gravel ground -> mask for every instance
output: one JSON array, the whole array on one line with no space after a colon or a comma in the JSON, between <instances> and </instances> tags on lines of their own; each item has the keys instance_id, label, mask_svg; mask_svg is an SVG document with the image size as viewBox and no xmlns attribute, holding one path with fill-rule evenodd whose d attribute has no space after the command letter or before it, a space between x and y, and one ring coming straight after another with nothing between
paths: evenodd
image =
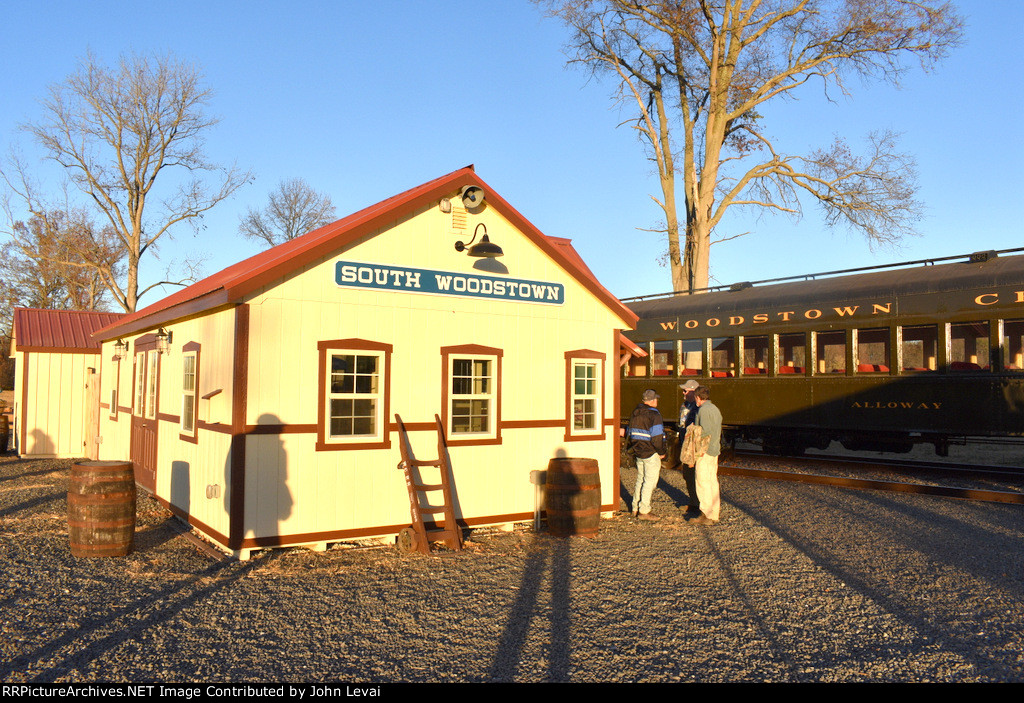
<instances>
[{"instance_id":1,"label":"gravel ground","mask_svg":"<svg viewBox=\"0 0 1024 703\"><path fill-rule=\"evenodd\" d=\"M467 551L401 556L394 550L335 547L322 554L295 549L260 552L248 563L215 559L196 548L169 513L148 498L139 500L136 550L125 558L75 559L68 549L66 499L70 462L0 459L0 629L0 682L324 682L449 682L1024 681L1024 508L1010 506L723 477L723 521L715 527L689 527L674 506L686 503L681 474L665 470L655 500L658 524L619 517L603 521L599 538L558 539L519 528L514 533L470 534ZM632 487L634 472L623 470L623 497Z\"/></svg>"}]
</instances>

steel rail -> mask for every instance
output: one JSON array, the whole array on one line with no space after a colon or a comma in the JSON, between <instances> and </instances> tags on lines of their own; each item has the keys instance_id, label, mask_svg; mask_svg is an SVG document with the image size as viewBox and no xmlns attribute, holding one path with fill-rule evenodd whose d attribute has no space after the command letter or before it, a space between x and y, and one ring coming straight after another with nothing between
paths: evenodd
<instances>
[{"instance_id":1,"label":"steel rail","mask_svg":"<svg viewBox=\"0 0 1024 703\"><path fill-rule=\"evenodd\" d=\"M737 449L732 451L733 456L782 460L794 464L820 464L826 462L839 465L856 465L864 469L945 473L953 472L1006 477L1024 477L1024 468L1005 465L986 465L936 461L912 460L897 458L868 458L827 454L818 455L786 456L770 455L758 450Z\"/></svg>"},{"instance_id":2,"label":"steel rail","mask_svg":"<svg viewBox=\"0 0 1024 703\"><path fill-rule=\"evenodd\" d=\"M959 499L1024 505L1024 494L1014 492L979 489L959 488L892 481L832 476L753 468L730 465L719 465L719 475L726 475L757 478L862 489L930 495Z\"/></svg>"}]
</instances>

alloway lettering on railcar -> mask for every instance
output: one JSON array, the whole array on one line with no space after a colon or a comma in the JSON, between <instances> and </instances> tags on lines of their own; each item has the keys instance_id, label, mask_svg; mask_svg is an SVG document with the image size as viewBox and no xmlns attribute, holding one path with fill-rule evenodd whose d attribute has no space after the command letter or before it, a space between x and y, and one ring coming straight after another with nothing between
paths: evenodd
<instances>
[{"instance_id":1,"label":"alloway lettering on railcar","mask_svg":"<svg viewBox=\"0 0 1024 703\"><path fill-rule=\"evenodd\" d=\"M466 274L455 272L410 268L346 261L336 261L335 280L337 286L390 291L418 293L557 305L565 303L565 285L556 282L538 281Z\"/></svg>"},{"instance_id":2,"label":"alloway lettering on railcar","mask_svg":"<svg viewBox=\"0 0 1024 703\"><path fill-rule=\"evenodd\" d=\"M903 409L926 410L937 410L941 409L942 403L933 401L929 402L915 401L854 401L851 405L852 408L871 409Z\"/></svg>"},{"instance_id":3,"label":"alloway lettering on railcar","mask_svg":"<svg viewBox=\"0 0 1024 703\"><path fill-rule=\"evenodd\" d=\"M893 303L889 301L857 305L851 305L820 308L795 309L756 313L747 317L742 315L714 316L703 319L687 319L681 321L681 328L692 330L704 326L709 328L741 326L747 324L759 325L759 324L792 322L802 320L815 320L833 318L864 317L893 314ZM974 305L987 306L1006 301L997 292L979 294L973 300ZM1013 303L1024 304L1024 291L1014 291L1006 295ZM660 327L666 331L674 331L680 328L680 321L659 322Z\"/></svg>"}]
</instances>

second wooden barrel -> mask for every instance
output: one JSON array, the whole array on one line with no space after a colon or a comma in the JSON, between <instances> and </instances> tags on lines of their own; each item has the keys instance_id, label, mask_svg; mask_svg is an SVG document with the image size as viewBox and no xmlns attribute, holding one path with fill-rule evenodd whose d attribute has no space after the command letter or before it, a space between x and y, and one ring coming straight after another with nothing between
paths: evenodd
<instances>
[{"instance_id":1,"label":"second wooden barrel","mask_svg":"<svg viewBox=\"0 0 1024 703\"><path fill-rule=\"evenodd\" d=\"M68 493L68 521L71 552L76 557L126 556L133 547L136 512L136 491L132 462L88 461L72 465L70 487Z\"/></svg>"},{"instance_id":2,"label":"second wooden barrel","mask_svg":"<svg viewBox=\"0 0 1024 703\"><path fill-rule=\"evenodd\" d=\"M578 536L596 537L599 529L601 497L599 469L597 460L585 458L554 458L549 461L546 482L546 501L548 529L551 534L557 536Z\"/></svg>"}]
</instances>

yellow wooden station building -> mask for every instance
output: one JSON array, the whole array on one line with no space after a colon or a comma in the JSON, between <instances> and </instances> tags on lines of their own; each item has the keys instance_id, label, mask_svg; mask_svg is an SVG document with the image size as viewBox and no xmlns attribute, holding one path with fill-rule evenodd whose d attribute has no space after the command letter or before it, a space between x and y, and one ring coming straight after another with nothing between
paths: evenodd
<instances>
[{"instance_id":1,"label":"yellow wooden station building","mask_svg":"<svg viewBox=\"0 0 1024 703\"><path fill-rule=\"evenodd\" d=\"M599 461L602 512L616 509L618 501L618 372L621 330L632 329L637 318L598 282L567 240L545 236L467 167L426 183L230 267L137 312L120 317L94 334L102 346L98 459L133 461L138 482L221 548L244 560L253 549L291 545L321 548L332 542L374 537L392 538L410 524L410 500L402 470L397 415L403 420L412 452L425 456L437 454L437 416L445 434L452 467L454 511L461 526L506 524L533 518L539 498L534 476L554 457L590 457Z\"/></svg>"}]
</instances>

